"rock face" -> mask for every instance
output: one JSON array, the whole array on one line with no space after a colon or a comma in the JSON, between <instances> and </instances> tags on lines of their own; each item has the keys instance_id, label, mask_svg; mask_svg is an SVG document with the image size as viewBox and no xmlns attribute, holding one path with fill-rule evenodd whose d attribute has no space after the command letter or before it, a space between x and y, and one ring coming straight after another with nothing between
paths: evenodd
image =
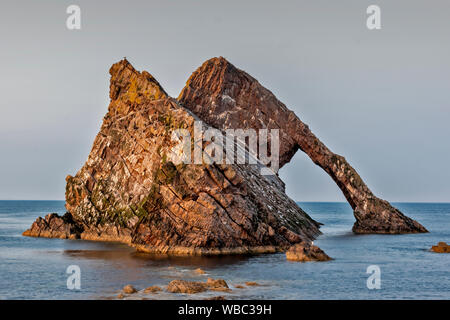
<instances>
[{"instance_id":1,"label":"rock face","mask_svg":"<svg viewBox=\"0 0 450 320\"><path fill-rule=\"evenodd\" d=\"M142 251L156 253L181 254L214 254L274 252L282 250L295 243L312 241L320 232L318 223L313 220L284 193L284 183L276 176L263 176L256 165L202 164L174 164L172 133L175 129L185 128L193 135L195 117L174 99L169 97L159 84L149 73L136 71L127 60L123 60L111 66L110 97L111 101L99 133L96 137L87 161L77 174L66 178L66 215L61 218L55 215L39 218L23 235L74 238L104 241L120 241L131 245Z\"/></svg>"},{"instance_id":2,"label":"rock face","mask_svg":"<svg viewBox=\"0 0 450 320\"><path fill-rule=\"evenodd\" d=\"M304 262L311 261L328 261L332 259L326 254L321 249L314 245L309 243L304 244L297 244L293 246L286 252L286 256L287 260L294 261Z\"/></svg>"},{"instance_id":3,"label":"rock face","mask_svg":"<svg viewBox=\"0 0 450 320\"><path fill-rule=\"evenodd\" d=\"M324 145L298 117L255 79L246 73L236 68L223 57L208 60L192 74L178 98L180 103L210 125L219 129L280 129L280 167L289 162L298 149L304 151L314 163L326 171L340 188L354 211L356 222L353 227L354 233L409 233L428 232L425 228L417 222L407 217L384 200L377 198L366 185L358 174L343 157L332 152Z\"/></svg>"},{"instance_id":4,"label":"rock face","mask_svg":"<svg viewBox=\"0 0 450 320\"><path fill-rule=\"evenodd\" d=\"M55 213L46 215L44 219L40 217L32 224L32 226L22 234L25 236L40 237L50 238L73 239L79 238L80 228L76 225L74 223L71 215L66 213L63 217L61 217Z\"/></svg>"}]
</instances>

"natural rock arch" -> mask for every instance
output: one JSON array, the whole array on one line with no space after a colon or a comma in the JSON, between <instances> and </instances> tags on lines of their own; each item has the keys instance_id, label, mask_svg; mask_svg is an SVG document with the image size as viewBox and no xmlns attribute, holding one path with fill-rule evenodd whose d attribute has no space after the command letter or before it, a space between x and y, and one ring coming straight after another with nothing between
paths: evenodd
<instances>
[{"instance_id":1,"label":"natural rock arch","mask_svg":"<svg viewBox=\"0 0 450 320\"><path fill-rule=\"evenodd\" d=\"M356 221L353 227L354 233L409 233L428 232L422 225L406 216L388 202L375 196L356 171L346 160L343 156L334 153L318 139L302 121L267 89L262 86L258 81L223 58L223 57L209 59L192 74L178 97L180 103L210 125L221 130L241 128L264 129L280 129L280 167L289 162L298 149L304 151L314 163L326 171L339 187L354 211Z\"/></svg>"}]
</instances>

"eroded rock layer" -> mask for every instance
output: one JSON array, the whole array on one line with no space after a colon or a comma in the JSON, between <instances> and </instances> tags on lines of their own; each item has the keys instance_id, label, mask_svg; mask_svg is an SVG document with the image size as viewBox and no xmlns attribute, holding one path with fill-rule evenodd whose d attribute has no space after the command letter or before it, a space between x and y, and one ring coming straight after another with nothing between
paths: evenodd
<instances>
[{"instance_id":1,"label":"eroded rock layer","mask_svg":"<svg viewBox=\"0 0 450 320\"><path fill-rule=\"evenodd\" d=\"M314 163L326 171L340 188L353 209L356 220L352 230L356 233L407 233L428 232L425 228L417 222L404 215L386 201L376 197L366 185L352 166L347 162L345 158L330 151L293 112L289 109L255 79L243 71L236 68L223 57L208 60L192 74L178 98L179 102L194 113L208 124L219 129L280 129L280 167L289 162L298 149L304 151Z\"/></svg>"},{"instance_id":2,"label":"eroded rock layer","mask_svg":"<svg viewBox=\"0 0 450 320\"><path fill-rule=\"evenodd\" d=\"M157 81L147 72L137 72L125 59L111 67L110 104L87 161L75 176L68 176L66 190L66 214L64 219L53 214L47 219L39 218L24 235L87 239L125 242L145 252L180 254L216 254L262 252L274 252L285 249L294 243L309 242L319 234L319 224L313 220L284 193L284 183L276 176L264 177L256 165L196 164L174 164L171 157L174 144L171 137L173 130L182 128L188 130L193 137L194 116L166 94ZM53 224L58 230L52 229Z\"/></svg>"}]
</instances>

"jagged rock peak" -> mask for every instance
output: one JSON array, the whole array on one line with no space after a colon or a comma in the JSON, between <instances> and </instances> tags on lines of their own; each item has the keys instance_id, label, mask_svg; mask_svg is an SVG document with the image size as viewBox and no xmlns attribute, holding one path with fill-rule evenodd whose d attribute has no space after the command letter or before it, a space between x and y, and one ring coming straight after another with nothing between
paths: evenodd
<instances>
[{"instance_id":1,"label":"jagged rock peak","mask_svg":"<svg viewBox=\"0 0 450 320\"><path fill-rule=\"evenodd\" d=\"M218 87L222 84L227 72L235 68L231 63L227 61L223 56L212 58L204 62L188 79L186 84L189 85L192 81L199 82L207 82ZM194 86L200 88L197 84Z\"/></svg>"},{"instance_id":2,"label":"jagged rock peak","mask_svg":"<svg viewBox=\"0 0 450 320\"><path fill-rule=\"evenodd\" d=\"M298 145L291 133L283 129L283 126L296 116L267 89L260 84L257 80L244 71L238 68L222 57L215 57L204 62L189 78L177 99L185 107L190 110L206 123L218 129L280 129L279 168L289 162L298 149Z\"/></svg>"},{"instance_id":3,"label":"jagged rock peak","mask_svg":"<svg viewBox=\"0 0 450 320\"><path fill-rule=\"evenodd\" d=\"M111 76L110 81L110 100L116 100L120 99L132 103L142 103L143 99L154 100L168 98L168 95L156 79L151 74L146 71L139 72L130 64L128 60L124 58L124 59L112 65L109 71Z\"/></svg>"}]
</instances>

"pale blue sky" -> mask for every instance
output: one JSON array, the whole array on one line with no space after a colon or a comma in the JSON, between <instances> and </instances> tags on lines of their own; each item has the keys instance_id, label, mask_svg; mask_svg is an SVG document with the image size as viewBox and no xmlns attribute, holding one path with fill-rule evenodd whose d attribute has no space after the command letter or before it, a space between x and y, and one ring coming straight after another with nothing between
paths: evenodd
<instances>
[{"instance_id":1,"label":"pale blue sky","mask_svg":"<svg viewBox=\"0 0 450 320\"><path fill-rule=\"evenodd\" d=\"M376 194L391 201L450 201L450 143L450 4L446 1L367 1L363 0L345 1L201 1L197 0L169 1L22 1L2 0L0 14L0 69L1 107L0 128L0 199L64 199L65 175L76 173L86 159L108 105L109 66L125 56L138 70L149 70L172 96L177 96L189 75L205 60L214 56L223 56L255 77L309 125L315 134L334 151L345 156ZM300 152L281 171L281 177L286 181L288 194L297 201L345 201L340 191L325 173ZM377 3L382 9L382 30L370 31L365 27L366 7ZM66 30L66 6L77 3L82 12L82 31Z\"/></svg>"}]
</instances>

